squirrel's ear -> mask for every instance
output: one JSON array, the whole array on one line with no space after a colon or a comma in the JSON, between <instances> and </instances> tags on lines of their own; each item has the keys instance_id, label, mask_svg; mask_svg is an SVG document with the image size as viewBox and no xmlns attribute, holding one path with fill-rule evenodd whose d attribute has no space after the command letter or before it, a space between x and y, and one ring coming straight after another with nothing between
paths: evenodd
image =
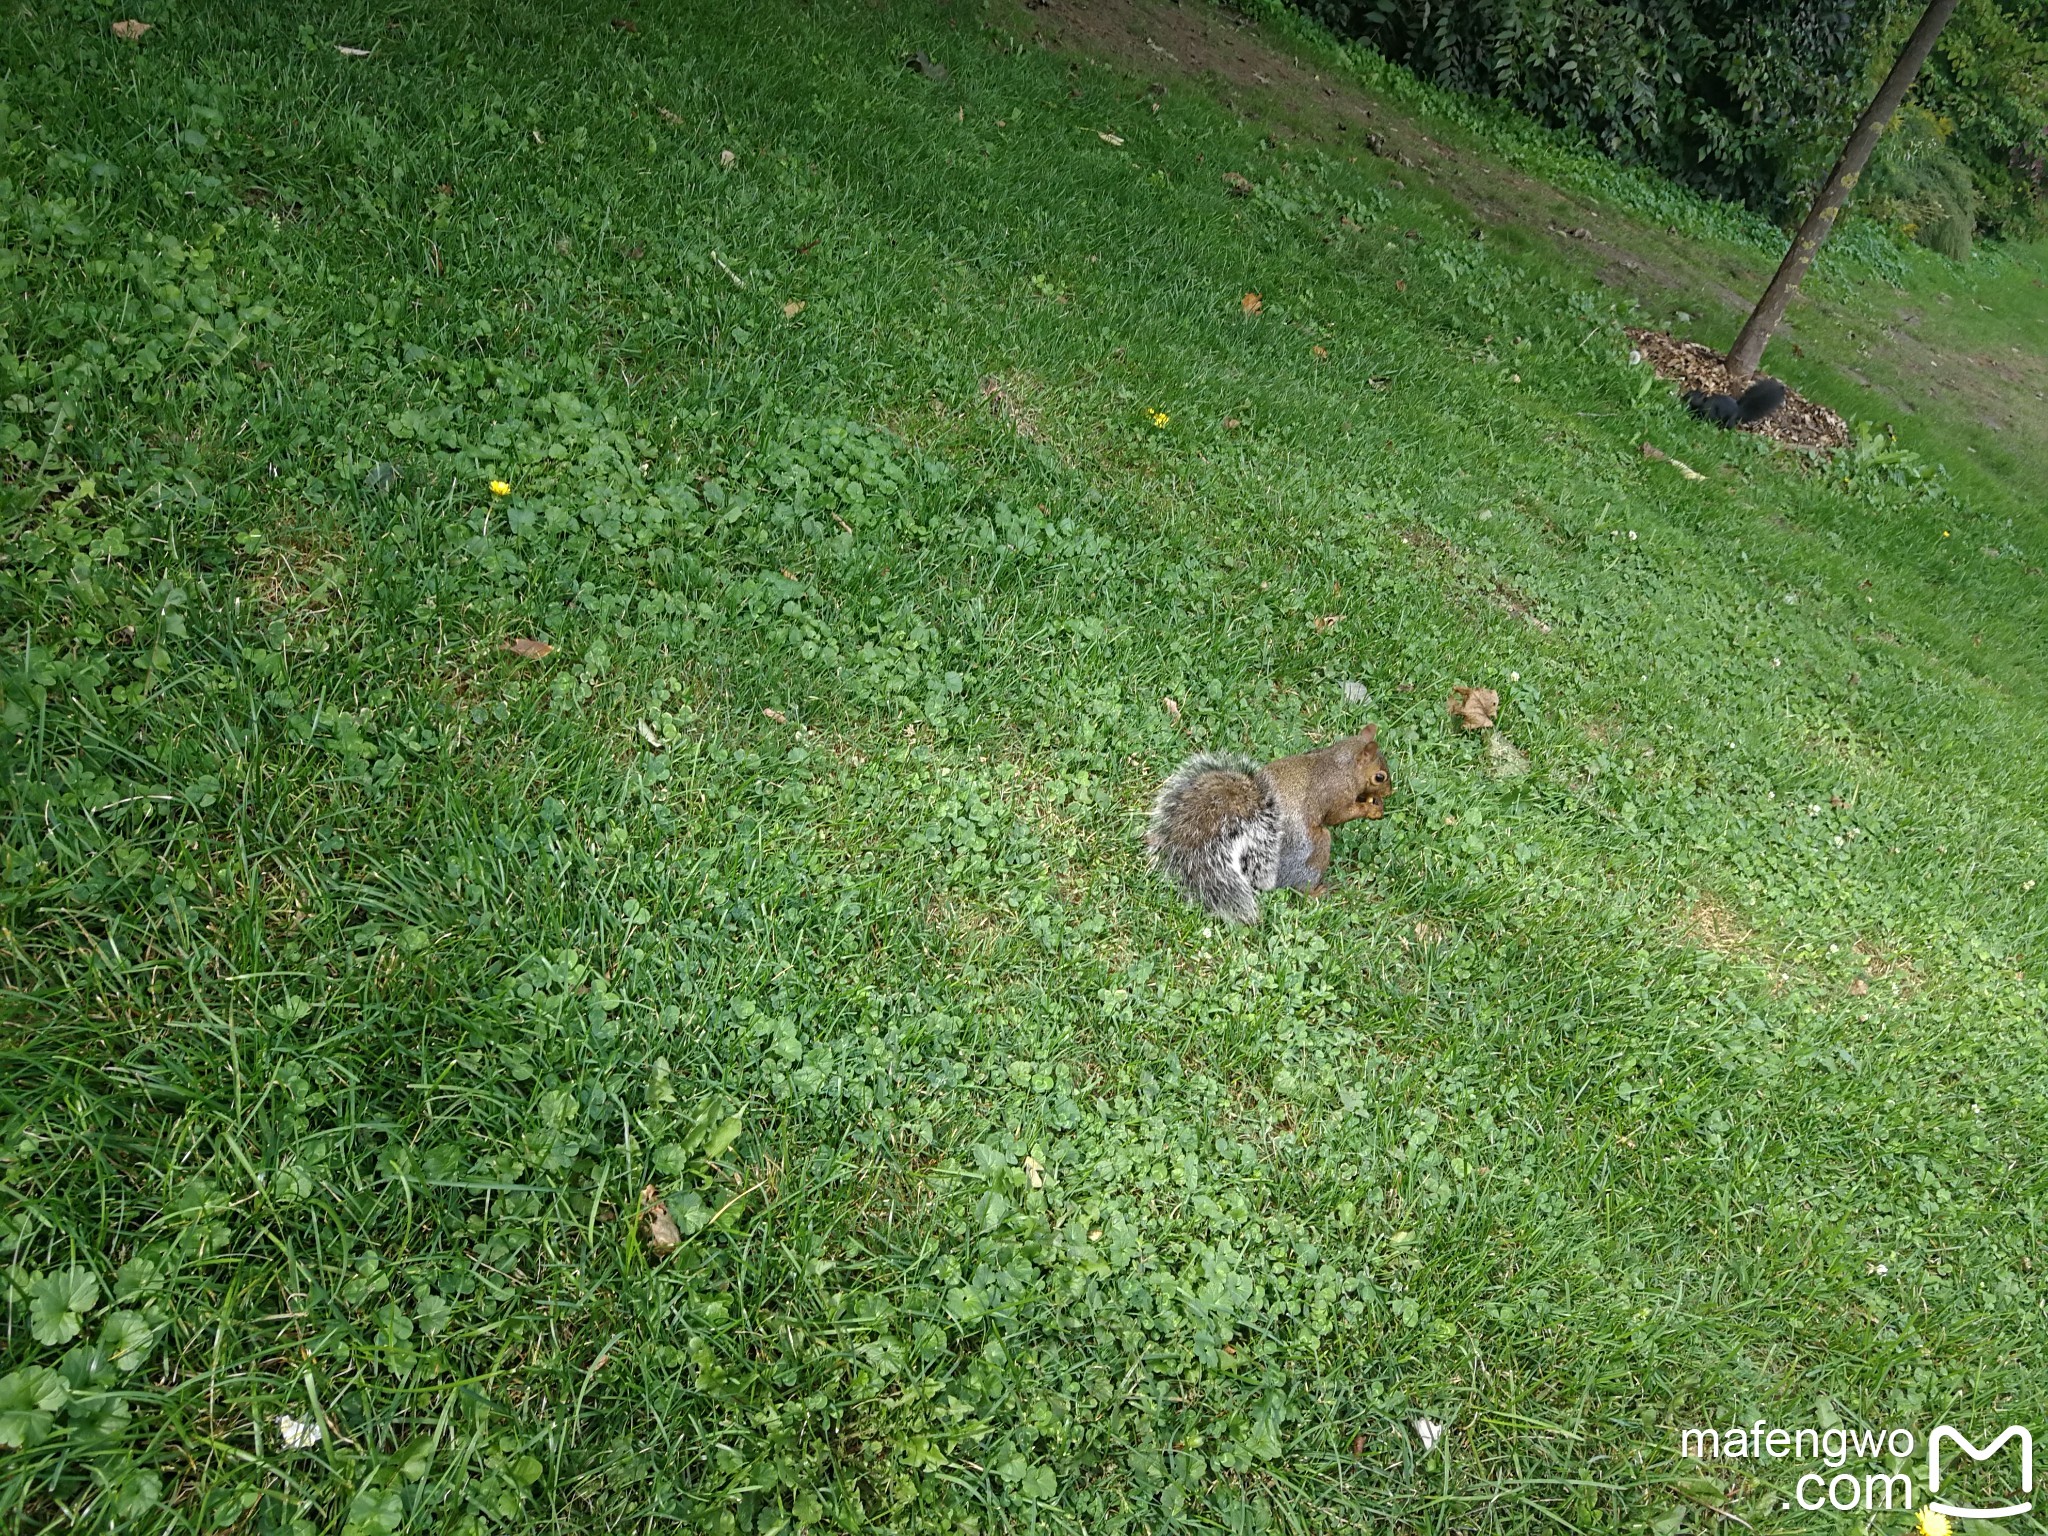
<instances>
[{"instance_id":1,"label":"squirrel's ear","mask_svg":"<svg viewBox=\"0 0 2048 1536\"><path fill-rule=\"evenodd\" d=\"M1376 724L1367 724L1354 738L1364 746L1373 746L1376 742L1377 728Z\"/></svg>"}]
</instances>

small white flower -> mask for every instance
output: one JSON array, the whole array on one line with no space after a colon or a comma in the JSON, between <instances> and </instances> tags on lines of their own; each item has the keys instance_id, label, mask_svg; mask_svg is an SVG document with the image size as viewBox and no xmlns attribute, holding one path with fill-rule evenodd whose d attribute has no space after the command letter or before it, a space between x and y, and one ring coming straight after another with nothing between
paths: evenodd
<instances>
[{"instance_id":1,"label":"small white flower","mask_svg":"<svg viewBox=\"0 0 2048 1536\"><path fill-rule=\"evenodd\" d=\"M1519 682L1520 676L1519 671L1511 671L1508 679L1512 682Z\"/></svg>"},{"instance_id":2,"label":"small white flower","mask_svg":"<svg viewBox=\"0 0 2048 1536\"><path fill-rule=\"evenodd\" d=\"M275 1422L285 1448L292 1450L308 1449L320 1443L324 1436L323 1428L317 1420L301 1420L287 1414L277 1416Z\"/></svg>"},{"instance_id":3,"label":"small white flower","mask_svg":"<svg viewBox=\"0 0 2048 1536\"><path fill-rule=\"evenodd\" d=\"M1884 1276L1888 1274L1888 1265L1881 1263L1876 1265L1875 1271L1877 1275Z\"/></svg>"},{"instance_id":4,"label":"small white flower","mask_svg":"<svg viewBox=\"0 0 2048 1536\"><path fill-rule=\"evenodd\" d=\"M1627 536L1630 541L1637 541L1638 535L1636 530L1630 529Z\"/></svg>"}]
</instances>

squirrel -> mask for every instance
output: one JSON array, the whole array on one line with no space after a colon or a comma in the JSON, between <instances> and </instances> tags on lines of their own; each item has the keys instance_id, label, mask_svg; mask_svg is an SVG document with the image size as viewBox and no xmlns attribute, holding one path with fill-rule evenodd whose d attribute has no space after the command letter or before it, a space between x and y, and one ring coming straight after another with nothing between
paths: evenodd
<instances>
[{"instance_id":1,"label":"squirrel","mask_svg":"<svg viewBox=\"0 0 2048 1536\"><path fill-rule=\"evenodd\" d=\"M1331 856L1330 829L1358 818L1380 819L1392 781L1376 740L1376 725L1364 730L1321 749L1279 759L1264 765L1235 754L1200 753L1185 760L1163 784L1153 807L1147 841L1156 865L1192 900L1216 916L1246 925L1258 921L1258 892L1284 887L1321 895Z\"/></svg>"},{"instance_id":2,"label":"squirrel","mask_svg":"<svg viewBox=\"0 0 2048 1536\"><path fill-rule=\"evenodd\" d=\"M1786 388L1777 381L1766 377L1757 379L1738 397L1699 390L1687 391L1684 402L1696 416L1725 428L1748 425L1765 419L1783 406L1787 396Z\"/></svg>"}]
</instances>

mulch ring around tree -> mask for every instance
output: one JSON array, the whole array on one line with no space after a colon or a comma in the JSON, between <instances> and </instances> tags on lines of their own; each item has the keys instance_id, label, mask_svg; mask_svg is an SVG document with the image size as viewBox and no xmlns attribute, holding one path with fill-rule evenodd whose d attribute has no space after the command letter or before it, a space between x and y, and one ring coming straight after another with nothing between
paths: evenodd
<instances>
[{"instance_id":1,"label":"mulch ring around tree","mask_svg":"<svg viewBox=\"0 0 2048 1536\"><path fill-rule=\"evenodd\" d=\"M1681 395L1695 388L1713 394L1739 395L1741 391L1731 383L1723 355L1699 342L1676 338L1659 331L1629 328L1625 332L1657 375L1676 384ZM1831 450L1845 446L1851 439L1846 421L1834 411L1800 396L1788 387L1784 406L1760 423L1738 428L1796 448Z\"/></svg>"}]
</instances>

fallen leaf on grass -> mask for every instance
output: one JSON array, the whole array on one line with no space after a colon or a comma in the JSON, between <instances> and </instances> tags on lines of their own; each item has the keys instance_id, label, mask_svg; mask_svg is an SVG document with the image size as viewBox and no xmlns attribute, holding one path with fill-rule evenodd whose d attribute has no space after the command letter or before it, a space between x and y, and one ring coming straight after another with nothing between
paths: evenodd
<instances>
[{"instance_id":1,"label":"fallen leaf on grass","mask_svg":"<svg viewBox=\"0 0 2048 1536\"><path fill-rule=\"evenodd\" d=\"M1113 133L1104 131L1097 131L1097 137L1103 141L1115 147L1121 147L1125 141L1119 136Z\"/></svg>"},{"instance_id":2,"label":"fallen leaf on grass","mask_svg":"<svg viewBox=\"0 0 2048 1536\"><path fill-rule=\"evenodd\" d=\"M348 57L366 58L370 56L370 50L337 44L336 48L339 53Z\"/></svg>"},{"instance_id":3,"label":"fallen leaf on grass","mask_svg":"<svg viewBox=\"0 0 2048 1536\"><path fill-rule=\"evenodd\" d=\"M1850 984L1848 990L1854 996L1866 996L1869 992L1868 982L1861 978L1855 978Z\"/></svg>"},{"instance_id":4,"label":"fallen leaf on grass","mask_svg":"<svg viewBox=\"0 0 2048 1536\"><path fill-rule=\"evenodd\" d=\"M524 659L535 660L544 658L552 653L555 648L552 644L531 638L521 637L508 640L503 648Z\"/></svg>"},{"instance_id":5,"label":"fallen leaf on grass","mask_svg":"<svg viewBox=\"0 0 2048 1536\"><path fill-rule=\"evenodd\" d=\"M788 301L782 307L782 311L786 318L794 318L806 308L806 301Z\"/></svg>"},{"instance_id":6,"label":"fallen leaf on grass","mask_svg":"<svg viewBox=\"0 0 2048 1536\"><path fill-rule=\"evenodd\" d=\"M737 164L737 156L731 149L724 149L720 151L719 163L722 169L730 170Z\"/></svg>"},{"instance_id":7,"label":"fallen leaf on grass","mask_svg":"<svg viewBox=\"0 0 2048 1536\"><path fill-rule=\"evenodd\" d=\"M1224 172L1221 178L1231 194L1239 196L1249 195L1253 189L1253 185L1247 177L1235 172Z\"/></svg>"},{"instance_id":8,"label":"fallen leaf on grass","mask_svg":"<svg viewBox=\"0 0 2048 1536\"><path fill-rule=\"evenodd\" d=\"M1247 315L1257 315L1262 312L1263 304L1260 294L1248 291L1242 296L1241 305L1243 313Z\"/></svg>"},{"instance_id":9,"label":"fallen leaf on grass","mask_svg":"<svg viewBox=\"0 0 2048 1536\"><path fill-rule=\"evenodd\" d=\"M1022 1159L1022 1166L1027 1175L1028 1183L1033 1190L1043 1188L1043 1167L1033 1156L1027 1155Z\"/></svg>"},{"instance_id":10,"label":"fallen leaf on grass","mask_svg":"<svg viewBox=\"0 0 2048 1536\"><path fill-rule=\"evenodd\" d=\"M665 106L658 106L656 110L658 114L663 121L672 125L681 125L684 120L681 116Z\"/></svg>"},{"instance_id":11,"label":"fallen leaf on grass","mask_svg":"<svg viewBox=\"0 0 2048 1536\"><path fill-rule=\"evenodd\" d=\"M116 20L111 25L110 30L114 36L121 40L131 42L138 41L144 34L153 29L153 24L132 19Z\"/></svg>"},{"instance_id":12,"label":"fallen leaf on grass","mask_svg":"<svg viewBox=\"0 0 2048 1536\"><path fill-rule=\"evenodd\" d=\"M643 1187L640 1198L641 1207L638 1227L640 1239L650 1257L658 1260L670 1256L681 1244L683 1236L664 1203L659 1200L655 1184Z\"/></svg>"},{"instance_id":13,"label":"fallen leaf on grass","mask_svg":"<svg viewBox=\"0 0 2048 1536\"><path fill-rule=\"evenodd\" d=\"M1449 715L1467 729L1490 729L1494 726L1499 707L1499 696L1495 690L1459 685L1453 689L1448 704Z\"/></svg>"},{"instance_id":14,"label":"fallen leaf on grass","mask_svg":"<svg viewBox=\"0 0 2048 1536\"><path fill-rule=\"evenodd\" d=\"M626 18L613 18L609 24L613 29L624 33L637 34L639 30L636 22Z\"/></svg>"},{"instance_id":15,"label":"fallen leaf on grass","mask_svg":"<svg viewBox=\"0 0 2048 1536\"><path fill-rule=\"evenodd\" d=\"M1342 622L1345 616L1341 614L1327 614L1310 619L1311 627L1319 633L1329 631Z\"/></svg>"},{"instance_id":16,"label":"fallen leaf on grass","mask_svg":"<svg viewBox=\"0 0 2048 1536\"><path fill-rule=\"evenodd\" d=\"M1326 348L1320 345L1313 345L1311 350L1314 357L1319 360L1326 360L1329 354Z\"/></svg>"},{"instance_id":17,"label":"fallen leaf on grass","mask_svg":"<svg viewBox=\"0 0 2048 1536\"><path fill-rule=\"evenodd\" d=\"M638 733L651 749L658 751L662 750L664 745L659 735L647 721L640 721L637 725Z\"/></svg>"},{"instance_id":18,"label":"fallen leaf on grass","mask_svg":"<svg viewBox=\"0 0 2048 1536\"><path fill-rule=\"evenodd\" d=\"M1363 1456L1367 1443L1367 1438L1362 1432L1354 1436L1351 1447L1353 1457Z\"/></svg>"},{"instance_id":19,"label":"fallen leaf on grass","mask_svg":"<svg viewBox=\"0 0 2048 1536\"><path fill-rule=\"evenodd\" d=\"M1176 700L1169 696L1161 699L1162 707L1167 714L1177 724L1181 718L1181 709Z\"/></svg>"},{"instance_id":20,"label":"fallen leaf on grass","mask_svg":"<svg viewBox=\"0 0 2048 1536\"><path fill-rule=\"evenodd\" d=\"M1655 462L1668 462L1668 456L1646 440L1641 446L1641 454L1647 460Z\"/></svg>"},{"instance_id":21,"label":"fallen leaf on grass","mask_svg":"<svg viewBox=\"0 0 2048 1536\"><path fill-rule=\"evenodd\" d=\"M787 717L784 712L771 708L763 707L762 714L767 718L779 724L787 724Z\"/></svg>"},{"instance_id":22,"label":"fallen leaf on grass","mask_svg":"<svg viewBox=\"0 0 2048 1536\"><path fill-rule=\"evenodd\" d=\"M1397 292L1405 292L1407 285L1404 279L1397 279L1395 285Z\"/></svg>"},{"instance_id":23,"label":"fallen leaf on grass","mask_svg":"<svg viewBox=\"0 0 2048 1536\"><path fill-rule=\"evenodd\" d=\"M324 1437L323 1426L316 1420L301 1420L289 1414L282 1414L273 1419L285 1449L296 1450L308 1449L319 1444Z\"/></svg>"}]
</instances>

